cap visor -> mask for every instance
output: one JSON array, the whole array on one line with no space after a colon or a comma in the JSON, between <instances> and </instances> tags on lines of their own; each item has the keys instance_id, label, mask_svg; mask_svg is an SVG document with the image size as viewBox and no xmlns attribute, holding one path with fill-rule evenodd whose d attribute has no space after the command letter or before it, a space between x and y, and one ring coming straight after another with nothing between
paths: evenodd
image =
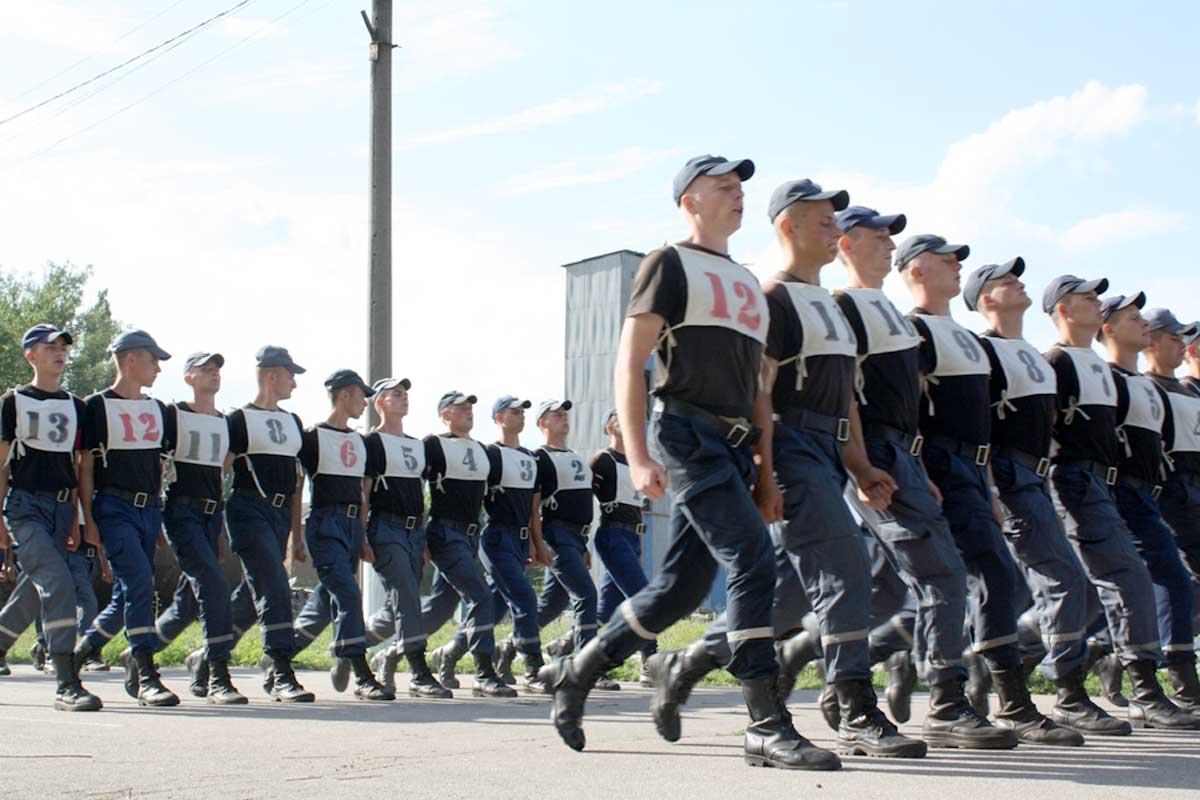
<instances>
[{"instance_id":1,"label":"cap visor","mask_svg":"<svg viewBox=\"0 0 1200 800\"><path fill-rule=\"evenodd\" d=\"M147 349L157 358L161 361L169 360L172 356L164 350L156 346L149 346Z\"/></svg>"},{"instance_id":2,"label":"cap visor","mask_svg":"<svg viewBox=\"0 0 1200 800\"><path fill-rule=\"evenodd\" d=\"M74 340L71 334L65 331L56 331L47 336L44 341L48 343L59 339L63 339L67 345L74 344Z\"/></svg>"},{"instance_id":3,"label":"cap visor","mask_svg":"<svg viewBox=\"0 0 1200 800\"><path fill-rule=\"evenodd\" d=\"M841 211L849 206L850 197L847 191L843 190L832 190L797 198L798 200L811 201L823 201L827 200L832 202L835 211Z\"/></svg>"},{"instance_id":4,"label":"cap visor","mask_svg":"<svg viewBox=\"0 0 1200 800\"><path fill-rule=\"evenodd\" d=\"M306 369L291 361L290 363L283 365L291 374L302 374L306 372Z\"/></svg>"},{"instance_id":5,"label":"cap visor","mask_svg":"<svg viewBox=\"0 0 1200 800\"><path fill-rule=\"evenodd\" d=\"M1104 278L1085 281L1067 293L1085 293L1094 291L1099 295L1107 291L1110 282Z\"/></svg>"},{"instance_id":6,"label":"cap visor","mask_svg":"<svg viewBox=\"0 0 1200 800\"><path fill-rule=\"evenodd\" d=\"M948 254L953 253L959 261L965 261L969 255L970 251L969 246L957 244L948 244L941 247L933 248L932 251L939 254Z\"/></svg>"},{"instance_id":7,"label":"cap visor","mask_svg":"<svg viewBox=\"0 0 1200 800\"><path fill-rule=\"evenodd\" d=\"M1146 293L1142 292L1139 292L1127 300L1123 305L1123 306L1131 304L1135 305L1139 309L1144 308L1147 301Z\"/></svg>"},{"instance_id":8,"label":"cap visor","mask_svg":"<svg viewBox=\"0 0 1200 800\"><path fill-rule=\"evenodd\" d=\"M907 217L903 214L897 214L893 215L883 215L876 218L881 227L886 227L889 231L891 235L896 235L903 231L907 225Z\"/></svg>"},{"instance_id":9,"label":"cap visor","mask_svg":"<svg viewBox=\"0 0 1200 800\"><path fill-rule=\"evenodd\" d=\"M463 402L471 404L477 403L477 397L474 395L468 395Z\"/></svg>"},{"instance_id":10,"label":"cap visor","mask_svg":"<svg viewBox=\"0 0 1200 800\"><path fill-rule=\"evenodd\" d=\"M1022 257L1019 256L1002 265L1005 269L995 277L999 277L1009 274L1019 277L1025 272L1026 265Z\"/></svg>"},{"instance_id":11,"label":"cap visor","mask_svg":"<svg viewBox=\"0 0 1200 800\"><path fill-rule=\"evenodd\" d=\"M365 397L370 398L376 394L376 390L369 386L364 383L358 384L362 389Z\"/></svg>"}]
</instances>

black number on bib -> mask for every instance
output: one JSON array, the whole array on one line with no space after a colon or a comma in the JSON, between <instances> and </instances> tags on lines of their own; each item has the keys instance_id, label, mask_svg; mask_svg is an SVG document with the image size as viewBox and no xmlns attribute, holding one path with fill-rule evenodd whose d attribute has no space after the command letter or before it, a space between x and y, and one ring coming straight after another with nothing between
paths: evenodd
<instances>
[{"instance_id":1,"label":"black number on bib","mask_svg":"<svg viewBox=\"0 0 1200 800\"><path fill-rule=\"evenodd\" d=\"M953 338L969 361L976 363L980 361L981 357L979 350L971 335L967 332L962 330L954 330L952 333Z\"/></svg>"},{"instance_id":2,"label":"black number on bib","mask_svg":"<svg viewBox=\"0 0 1200 800\"><path fill-rule=\"evenodd\" d=\"M272 442L276 444L282 444L287 441L287 436L283 429L282 423L277 419L267 419L266 424L268 431L268 435Z\"/></svg>"},{"instance_id":3,"label":"black number on bib","mask_svg":"<svg viewBox=\"0 0 1200 800\"><path fill-rule=\"evenodd\" d=\"M1151 408L1151 416L1154 421L1159 421L1162 415L1162 411L1156 395L1156 390L1151 387L1142 386L1147 395L1147 398Z\"/></svg>"},{"instance_id":4,"label":"black number on bib","mask_svg":"<svg viewBox=\"0 0 1200 800\"><path fill-rule=\"evenodd\" d=\"M583 481L585 477L582 461L577 460L571 460L571 468L575 470L574 480L579 481Z\"/></svg>"},{"instance_id":5,"label":"black number on bib","mask_svg":"<svg viewBox=\"0 0 1200 800\"><path fill-rule=\"evenodd\" d=\"M468 467L468 470L473 472L478 471L474 449L468 448L465 453L462 464Z\"/></svg>"},{"instance_id":6,"label":"black number on bib","mask_svg":"<svg viewBox=\"0 0 1200 800\"><path fill-rule=\"evenodd\" d=\"M897 336L901 334L901 329L910 336L916 334L910 322L896 311L892 306L889 312L889 306L878 300L873 300L869 303L876 307L888 326L890 336Z\"/></svg>"},{"instance_id":7,"label":"black number on bib","mask_svg":"<svg viewBox=\"0 0 1200 800\"><path fill-rule=\"evenodd\" d=\"M825 339L828 341L838 341L839 337L833 320L824 304L818 301L811 301L810 304L818 313L826 329L826 334Z\"/></svg>"},{"instance_id":8,"label":"black number on bib","mask_svg":"<svg viewBox=\"0 0 1200 800\"><path fill-rule=\"evenodd\" d=\"M1101 382L1105 397L1111 397L1112 392L1109 386L1108 378L1105 375L1105 368L1098 364L1092 364L1091 367L1092 371L1100 376Z\"/></svg>"},{"instance_id":9,"label":"black number on bib","mask_svg":"<svg viewBox=\"0 0 1200 800\"><path fill-rule=\"evenodd\" d=\"M533 462L527 459L523 459L519 462L520 468L520 479L523 481L528 481L533 479Z\"/></svg>"},{"instance_id":10,"label":"black number on bib","mask_svg":"<svg viewBox=\"0 0 1200 800\"><path fill-rule=\"evenodd\" d=\"M196 431L188 431L188 451L186 458L193 460L200 460L199 454L200 444L200 433ZM221 439L220 434L215 432L210 434L211 450L209 461L215 464L219 462L221 454L220 451Z\"/></svg>"},{"instance_id":11,"label":"black number on bib","mask_svg":"<svg viewBox=\"0 0 1200 800\"><path fill-rule=\"evenodd\" d=\"M48 415L48 422L52 427L46 436L51 442L57 444L61 443L66 440L69 420L67 416L61 413L55 412ZM38 440L40 431L40 413L32 411L27 412L29 432L27 439L32 440Z\"/></svg>"},{"instance_id":12,"label":"black number on bib","mask_svg":"<svg viewBox=\"0 0 1200 800\"><path fill-rule=\"evenodd\" d=\"M1045 376L1037 364L1037 360L1033 354L1026 350L1017 350L1018 360L1026 367L1028 376L1031 381L1039 384L1044 382Z\"/></svg>"},{"instance_id":13,"label":"black number on bib","mask_svg":"<svg viewBox=\"0 0 1200 800\"><path fill-rule=\"evenodd\" d=\"M402 461L406 469L410 471L414 471L419 467L418 462L411 447L401 446Z\"/></svg>"}]
</instances>

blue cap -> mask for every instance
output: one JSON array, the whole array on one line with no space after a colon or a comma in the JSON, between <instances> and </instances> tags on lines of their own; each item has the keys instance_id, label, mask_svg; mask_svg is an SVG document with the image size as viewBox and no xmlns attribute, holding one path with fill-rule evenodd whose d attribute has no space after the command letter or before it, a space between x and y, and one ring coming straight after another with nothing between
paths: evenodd
<instances>
[{"instance_id":1,"label":"blue cap","mask_svg":"<svg viewBox=\"0 0 1200 800\"><path fill-rule=\"evenodd\" d=\"M1106 322L1111 315L1119 311L1132 305L1139 309L1144 308L1146 301L1146 296L1144 292L1139 292L1134 295L1117 295L1102 299L1101 305L1101 318L1102 322Z\"/></svg>"},{"instance_id":2,"label":"blue cap","mask_svg":"<svg viewBox=\"0 0 1200 800\"><path fill-rule=\"evenodd\" d=\"M1144 317L1149 324L1149 333L1161 331L1173 334L1180 334L1186 336L1194 334L1196 330L1195 324L1186 325L1178 321L1172 312L1164 308L1154 308L1145 312Z\"/></svg>"},{"instance_id":3,"label":"blue cap","mask_svg":"<svg viewBox=\"0 0 1200 800\"><path fill-rule=\"evenodd\" d=\"M23 336L23 349L27 351L38 343L47 343L62 339L68 344L73 344L73 338L70 333L61 330L52 324L44 323L32 326Z\"/></svg>"},{"instance_id":4,"label":"blue cap","mask_svg":"<svg viewBox=\"0 0 1200 800\"><path fill-rule=\"evenodd\" d=\"M872 229L888 229L891 235L896 235L905 229L907 222L905 214L881 215L876 210L863 206L850 206L840 211L837 215L837 226L844 235L857 226Z\"/></svg>"},{"instance_id":5,"label":"blue cap","mask_svg":"<svg viewBox=\"0 0 1200 800\"><path fill-rule=\"evenodd\" d=\"M609 411L606 415L603 422L602 428L606 433L610 421L614 418L618 416L618 411L614 408Z\"/></svg>"},{"instance_id":6,"label":"blue cap","mask_svg":"<svg viewBox=\"0 0 1200 800\"><path fill-rule=\"evenodd\" d=\"M568 410L572 408L572 402L568 400L557 400L549 399L541 402L538 406L535 420L540 421L543 416L550 411L561 410Z\"/></svg>"},{"instance_id":7,"label":"blue cap","mask_svg":"<svg viewBox=\"0 0 1200 800\"><path fill-rule=\"evenodd\" d=\"M329 392L335 392L339 389L356 386L362 389L365 397L371 397L376 391L364 381L356 371L349 369L339 369L330 374L323 383Z\"/></svg>"},{"instance_id":8,"label":"blue cap","mask_svg":"<svg viewBox=\"0 0 1200 800\"><path fill-rule=\"evenodd\" d=\"M755 166L751 160L745 159L731 161L720 156L702 155L691 158L676 175L673 182L673 196L676 206L680 205L682 197L692 182L698 177L704 175L717 176L735 171L743 182L749 180L755 172Z\"/></svg>"},{"instance_id":9,"label":"blue cap","mask_svg":"<svg viewBox=\"0 0 1200 800\"><path fill-rule=\"evenodd\" d=\"M1087 280L1071 275L1065 275L1054 278L1044 291L1042 303L1043 309L1046 313L1051 313L1062 298L1070 294L1077 293L1095 292L1102 295L1107 289L1110 283L1104 278Z\"/></svg>"},{"instance_id":10,"label":"blue cap","mask_svg":"<svg viewBox=\"0 0 1200 800\"><path fill-rule=\"evenodd\" d=\"M397 379L395 378L385 378L376 381L372 386L372 393L377 393L392 389L398 386L402 386L406 391L411 389L411 381L406 378Z\"/></svg>"},{"instance_id":11,"label":"blue cap","mask_svg":"<svg viewBox=\"0 0 1200 800\"><path fill-rule=\"evenodd\" d=\"M1199 338L1200 340L1200 321L1191 323L1191 332L1182 334L1183 343L1186 345L1190 345L1196 343Z\"/></svg>"},{"instance_id":12,"label":"blue cap","mask_svg":"<svg viewBox=\"0 0 1200 800\"><path fill-rule=\"evenodd\" d=\"M170 354L163 350L148 333L142 330L134 330L121 333L114 340L109 349L110 353L117 353L134 349L147 349L150 353L161 361L170 360Z\"/></svg>"},{"instance_id":13,"label":"blue cap","mask_svg":"<svg viewBox=\"0 0 1200 800\"><path fill-rule=\"evenodd\" d=\"M270 345L266 345L256 352L257 368L285 367L291 374L301 374L307 371L295 363L286 348Z\"/></svg>"},{"instance_id":14,"label":"blue cap","mask_svg":"<svg viewBox=\"0 0 1200 800\"><path fill-rule=\"evenodd\" d=\"M506 410L516 408L528 409L533 404L528 400L522 400L512 395L505 395L494 402L492 408L492 417Z\"/></svg>"},{"instance_id":15,"label":"blue cap","mask_svg":"<svg viewBox=\"0 0 1200 800\"><path fill-rule=\"evenodd\" d=\"M439 412L451 406L463 404L475 404L477 401L477 396L464 394L456 390L452 390L443 394L439 400L437 408Z\"/></svg>"},{"instance_id":16,"label":"blue cap","mask_svg":"<svg viewBox=\"0 0 1200 800\"><path fill-rule=\"evenodd\" d=\"M969 310L977 310L977 302L984 286L988 281L998 279L1010 274L1017 276L1022 275L1025 269L1025 262L1020 256L1001 264L985 265L974 271L968 277L962 293L964 302Z\"/></svg>"},{"instance_id":17,"label":"blue cap","mask_svg":"<svg viewBox=\"0 0 1200 800\"><path fill-rule=\"evenodd\" d=\"M192 369L210 363L215 363L218 368L224 367L225 360L222 355L218 353L197 352L188 356L184 364L184 374L188 373Z\"/></svg>"},{"instance_id":18,"label":"blue cap","mask_svg":"<svg viewBox=\"0 0 1200 800\"><path fill-rule=\"evenodd\" d=\"M950 244L942 237L931 234L922 234L907 238L896 251L894 258L894 262L898 270L903 270L911 260L926 252L941 254L954 253L960 262L966 260L970 252L969 246L962 244Z\"/></svg>"},{"instance_id":19,"label":"blue cap","mask_svg":"<svg viewBox=\"0 0 1200 800\"><path fill-rule=\"evenodd\" d=\"M826 191L818 184L807 178L787 182L781 185L774 190L770 199L768 209L768 219L773 223L779 214L790 205L800 201L832 201L835 212L846 208L849 202L849 194L843 190L836 190Z\"/></svg>"}]
</instances>

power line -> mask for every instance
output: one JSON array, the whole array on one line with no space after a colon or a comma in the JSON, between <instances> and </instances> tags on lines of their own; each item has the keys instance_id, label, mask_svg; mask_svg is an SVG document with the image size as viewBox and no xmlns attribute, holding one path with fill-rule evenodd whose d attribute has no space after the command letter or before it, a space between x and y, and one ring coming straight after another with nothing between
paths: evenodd
<instances>
[{"instance_id":1,"label":"power line","mask_svg":"<svg viewBox=\"0 0 1200 800\"><path fill-rule=\"evenodd\" d=\"M122 34L99 49L94 51L28 89L16 96L14 100L22 98L67 73L98 55L103 53L188 0L177 0L173 4Z\"/></svg>"},{"instance_id":2,"label":"power line","mask_svg":"<svg viewBox=\"0 0 1200 800\"><path fill-rule=\"evenodd\" d=\"M105 77L163 48L180 39L198 31L219 19L228 15L256 1L257 0L241 0L235 5L160 43L132 57L121 63L71 87L45 100L24 109L0 121L0 125L6 124L35 110L55 101Z\"/></svg>"}]
</instances>

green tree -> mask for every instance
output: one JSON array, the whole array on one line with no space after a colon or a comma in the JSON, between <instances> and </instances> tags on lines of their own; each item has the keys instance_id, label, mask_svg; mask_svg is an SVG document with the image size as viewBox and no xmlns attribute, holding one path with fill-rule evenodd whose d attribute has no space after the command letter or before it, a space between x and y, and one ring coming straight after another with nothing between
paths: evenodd
<instances>
[{"instance_id":1,"label":"green tree","mask_svg":"<svg viewBox=\"0 0 1200 800\"><path fill-rule=\"evenodd\" d=\"M89 305L84 291L92 273L92 267L77 267L68 262L64 264L49 263L40 279L32 275L0 270L0 390L28 383L31 373L23 354L21 338L25 330L38 323L51 323L72 333L75 340L64 382L68 389L82 397L110 384L114 377L112 364L105 356L106 349L121 329L120 323L113 319L105 290L100 290Z\"/></svg>"}]
</instances>

